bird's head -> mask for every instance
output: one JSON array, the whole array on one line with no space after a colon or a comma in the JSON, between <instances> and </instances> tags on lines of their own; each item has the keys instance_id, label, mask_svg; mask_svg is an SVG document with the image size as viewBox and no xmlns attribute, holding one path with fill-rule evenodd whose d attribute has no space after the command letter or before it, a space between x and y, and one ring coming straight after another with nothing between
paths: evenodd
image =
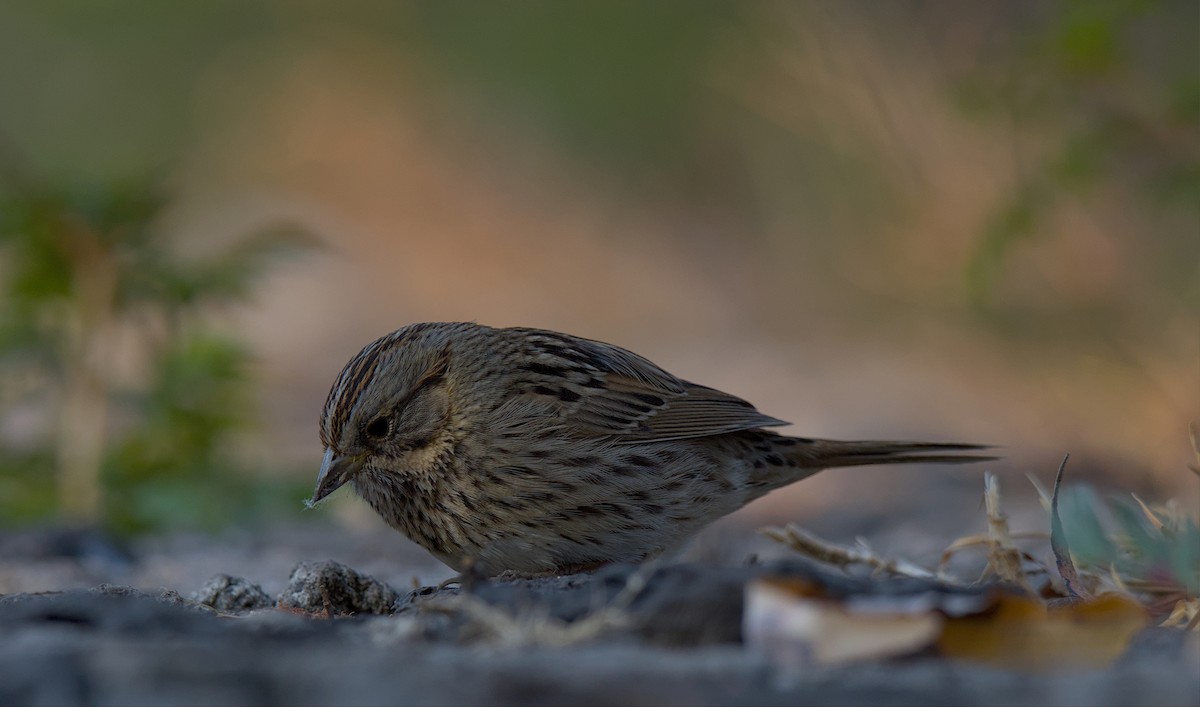
<instances>
[{"instance_id":1,"label":"bird's head","mask_svg":"<svg viewBox=\"0 0 1200 707\"><path fill-rule=\"evenodd\" d=\"M325 453L310 505L320 501L337 489L367 472L377 475L421 476L430 474L444 446L450 443L447 437L451 414L450 376L451 372L451 345L446 333L425 325L413 325L383 337L368 345L347 363L331 388L321 419L320 434Z\"/></svg>"}]
</instances>

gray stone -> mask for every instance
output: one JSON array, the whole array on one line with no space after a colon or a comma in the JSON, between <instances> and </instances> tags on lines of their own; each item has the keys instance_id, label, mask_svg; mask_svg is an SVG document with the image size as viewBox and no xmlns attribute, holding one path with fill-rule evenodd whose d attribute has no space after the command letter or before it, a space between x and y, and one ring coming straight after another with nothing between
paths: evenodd
<instances>
[{"instance_id":1,"label":"gray stone","mask_svg":"<svg viewBox=\"0 0 1200 707\"><path fill-rule=\"evenodd\" d=\"M258 584L252 583L245 579L224 574L220 574L211 578L197 591L190 595L191 600L224 613L238 614L260 609L272 607L275 603Z\"/></svg>"},{"instance_id":2,"label":"gray stone","mask_svg":"<svg viewBox=\"0 0 1200 707\"><path fill-rule=\"evenodd\" d=\"M302 562L293 571L288 585L277 599L277 605L282 608L296 609L315 614L324 613L331 615L372 614L390 614L400 595L387 584L367 575L362 575L350 568L332 561Z\"/></svg>"}]
</instances>

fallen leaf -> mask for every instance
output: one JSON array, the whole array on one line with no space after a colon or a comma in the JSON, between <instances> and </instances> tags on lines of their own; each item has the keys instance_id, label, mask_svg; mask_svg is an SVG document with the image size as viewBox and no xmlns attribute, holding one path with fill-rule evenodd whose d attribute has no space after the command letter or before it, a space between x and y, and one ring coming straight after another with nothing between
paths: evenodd
<instances>
[{"instance_id":1,"label":"fallen leaf","mask_svg":"<svg viewBox=\"0 0 1200 707\"><path fill-rule=\"evenodd\" d=\"M876 659L910 654L930 646L939 634L944 620L940 613L933 611L876 611L852 606L847 602L821 597L820 588L801 580L763 579L748 584L743 629L748 648L762 652L777 664L794 668L809 665L830 665L859 660Z\"/></svg>"},{"instance_id":2,"label":"fallen leaf","mask_svg":"<svg viewBox=\"0 0 1200 707\"><path fill-rule=\"evenodd\" d=\"M1127 650L1130 638L1147 624L1147 613L1137 601L1115 594L1108 594L1091 599L1048 608L1037 599L1015 595L1001 595L992 611L972 616L948 618L937 642L938 649L948 657L985 663L997 667L1038 672L1066 669L1105 668Z\"/></svg>"}]
</instances>

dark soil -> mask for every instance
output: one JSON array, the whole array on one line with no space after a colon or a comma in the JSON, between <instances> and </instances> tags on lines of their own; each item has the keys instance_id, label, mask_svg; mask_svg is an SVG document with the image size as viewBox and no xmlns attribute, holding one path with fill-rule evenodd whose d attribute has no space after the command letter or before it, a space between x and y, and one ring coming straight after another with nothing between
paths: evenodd
<instances>
[{"instance_id":1,"label":"dark soil","mask_svg":"<svg viewBox=\"0 0 1200 707\"><path fill-rule=\"evenodd\" d=\"M618 566L589 574L533 579L464 578L462 584L413 588L331 561L304 561L266 587L229 573L151 593L112 583L62 592L0 594L0 704L195 704L218 705L339 704L660 704L664 705L791 704L983 705L998 704L1193 705L1200 702L1200 657L1185 633L1151 628L1139 636L1125 657L1109 669L1066 673L1028 674L951 661L929 652L905 658L828 667L782 665L744 645L741 632L745 583L763 575L803 578L835 597L902 595L973 597L997 588L964 589L921 580L859 577L792 558L748 564L687 562L646 567ZM10 585L42 565L74 562L80 577L139 577L133 568L147 560L146 548L122 548L95 534L42 531L0 538L0 570ZM189 555L176 549L166 555L181 563Z\"/></svg>"}]
</instances>

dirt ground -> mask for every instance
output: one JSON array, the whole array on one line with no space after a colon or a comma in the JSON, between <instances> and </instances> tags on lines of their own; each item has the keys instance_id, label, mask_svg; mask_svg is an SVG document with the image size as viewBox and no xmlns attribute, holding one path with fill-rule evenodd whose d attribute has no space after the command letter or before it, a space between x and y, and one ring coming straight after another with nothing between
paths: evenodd
<instances>
[{"instance_id":1,"label":"dirt ground","mask_svg":"<svg viewBox=\"0 0 1200 707\"><path fill-rule=\"evenodd\" d=\"M122 544L88 531L28 530L0 537L0 704L201 704L215 705L336 704L650 704L661 705L794 704L985 705L996 704L1193 705L1200 701L1200 654L1182 631L1146 629L1109 669L1033 674L953 661L928 651L907 657L828 666L784 664L743 640L745 584L763 576L803 578L843 597L904 596L973 592L922 580L857 576L784 554L744 552L756 542L744 537L718 551L703 549L653 567L612 567L593 574L528 580L467 578L462 584L436 588L451 572L393 534L357 533L320 526L209 536L170 536Z\"/></svg>"}]
</instances>

